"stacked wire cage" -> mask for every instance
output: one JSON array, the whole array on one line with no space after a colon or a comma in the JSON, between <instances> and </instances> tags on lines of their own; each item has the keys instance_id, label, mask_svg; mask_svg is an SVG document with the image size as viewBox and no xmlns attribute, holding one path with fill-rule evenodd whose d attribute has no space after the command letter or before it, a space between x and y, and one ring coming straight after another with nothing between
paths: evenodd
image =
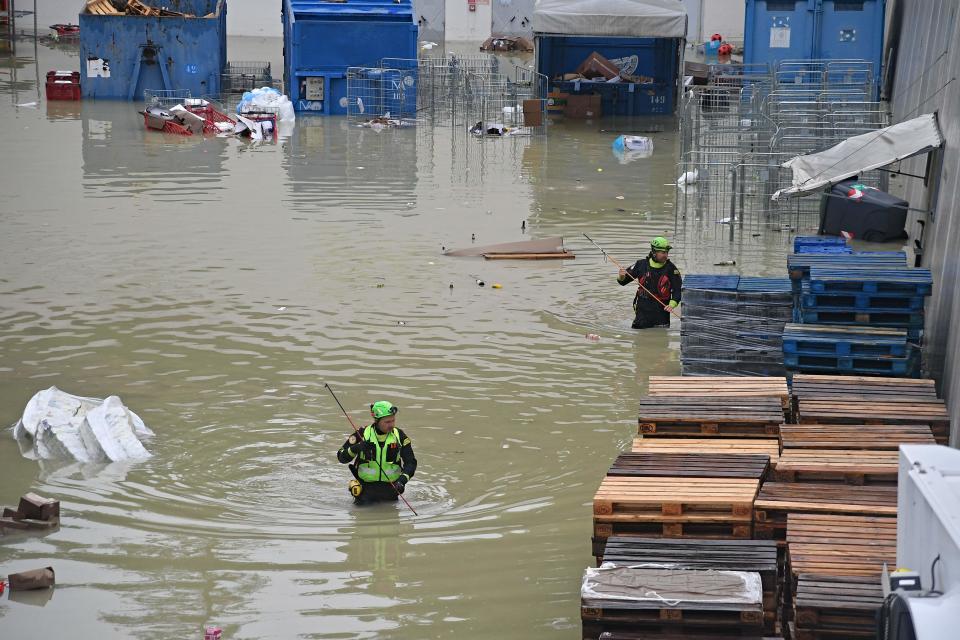
<instances>
[{"instance_id":1,"label":"stacked wire cage","mask_svg":"<svg viewBox=\"0 0 960 640\"><path fill-rule=\"evenodd\" d=\"M872 101L874 81L871 62L863 61L786 61L772 69L766 65L711 65L709 85L689 87L685 92L680 109L681 150L678 167L680 191L675 204L678 218L743 225L777 223L820 211L818 198L772 201L773 193L792 184L792 172L780 165L797 155L822 151L854 136L888 126L888 115L884 104ZM871 172L860 177L864 183L882 188L886 186L883 172Z\"/></svg>"},{"instance_id":2,"label":"stacked wire cage","mask_svg":"<svg viewBox=\"0 0 960 640\"><path fill-rule=\"evenodd\" d=\"M464 56L451 54L445 57L425 57L418 60L389 58L382 60L377 67L352 67L347 71L348 117L355 121L367 122L376 118L386 118L407 124L423 123L470 127L477 123L494 123L513 128L523 127L532 133L544 130L542 126L528 127L524 121L524 109L530 107L530 101L536 101L536 110L545 111L547 78L527 68L503 64L495 55Z\"/></svg>"},{"instance_id":3,"label":"stacked wire cage","mask_svg":"<svg viewBox=\"0 0 960 640\"><path fill-rule=\"evenodd\" d=\"M273 86L273 80L270 63L263 61L236 61L227 63L221 77L221 90L224 95L241 94L254 89Z\"/></svg>"}]
</instances>

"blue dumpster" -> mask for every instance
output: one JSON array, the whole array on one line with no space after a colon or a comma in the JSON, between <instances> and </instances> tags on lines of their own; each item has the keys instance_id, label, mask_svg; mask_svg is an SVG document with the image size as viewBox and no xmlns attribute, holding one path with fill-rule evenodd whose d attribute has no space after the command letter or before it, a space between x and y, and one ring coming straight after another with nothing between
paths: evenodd
<instances>
[{"instance_id":1,"label":"blue dumpster","mask_svg":"<svg viewBox=\"0 0 960 640\"><path fill-rule=\"evenodd\" d=\"M219 96L221 75L226 63L226 0L141 0L142 4L151 8L164 9L166 14L180 13L184 16L103 15L88 13L86 7L79 17L81 77L82 95L87 98L142 99L144 90L188 91L195 96Z\"/></svg>"},{"instance_id":2,"label":"blue dumpster","mask_svg":"<svg viewBox=\"0 0 960 640\"><path fill-rule=\"evenodd\" d=\"M416 59L417 55L417 26L414 20L411 0L348 0L344 2L331 2L324 0L283 0L284 55L284 83L296 110L327 115L347 115L347 68L352 67L375 67L382 58Z\"/></svg>"},{"instance_id":3,"label":"blue dumpster","mask_svg":"<svg viewBox=\"0 0 960 640\"><path fill-rule=\"evenodd\" d=\"M683 5L676 0L539 0L533 19L537 71L547 77L551 91L574 95L600 95L602 115L669 115L675 111L680 83L680 61L686 34L687 18ZM599 54L617 67L621 73L613 82L570 77L593 52Z\"/></svg>"},{"instance_id":4,"label":"blue dumpster","mask_svg":"<svg viewBox=\"0 0 960 640\"><path fill-rule=\"evenodd\" d=\"M885 0L746 0L744 59L747 64L766 63L775 68L778 63L785 60L832 60L837 61L866 60L872 63L874 91L879 87L884 40Z\"/></svg>"}]
</instances>

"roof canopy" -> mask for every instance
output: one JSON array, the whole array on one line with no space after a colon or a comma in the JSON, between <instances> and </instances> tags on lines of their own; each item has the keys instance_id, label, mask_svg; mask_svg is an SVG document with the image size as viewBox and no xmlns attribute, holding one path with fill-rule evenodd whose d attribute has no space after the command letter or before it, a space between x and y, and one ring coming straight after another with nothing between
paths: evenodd
<instances>
[{"instance_id":1,"label":"roof canopy","mask_svg":"<svg viewBox=\"0 0 960 640\"><path fill-rule=\"evenodd\" d=\"M910 120L875 131L849 138L835 146L818 153L797 156L782 165L793 170L792 187L780 190L771 196L773 200L794 196L800 196L825 188L866 171L873 170L941 146L943 139L938 127L935 115L927 114Z\"/></svg>"},{"instance_id":2,"label":"roof canopy","mask_svg":"<svg viewBox=\"0 0 960 640\"><path fill-rule=\"evenodd\" d=\"M687 29L687 15L683 4L677 0L537 0L533 18L533 29L535 33L555 34L577 36L607 36L685 38Z\"/></svg>"}]
</instances>

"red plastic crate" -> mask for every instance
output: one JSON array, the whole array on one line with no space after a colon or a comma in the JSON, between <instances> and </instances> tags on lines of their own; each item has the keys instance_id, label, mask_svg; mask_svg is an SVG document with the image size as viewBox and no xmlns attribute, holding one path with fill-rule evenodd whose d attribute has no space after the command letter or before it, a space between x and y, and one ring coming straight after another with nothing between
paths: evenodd
<instances>
[{"instance_id":1,"label":"red plastic crate","mask_svg":"<svg viewBox=\"0 0 960 640\"><path fill-rule=\"evenodd\" d=\"M80 73L76 71L48 71L46 78L46 94L47 100L80 100L81 96Z\"/></svg>"}]
</instances>

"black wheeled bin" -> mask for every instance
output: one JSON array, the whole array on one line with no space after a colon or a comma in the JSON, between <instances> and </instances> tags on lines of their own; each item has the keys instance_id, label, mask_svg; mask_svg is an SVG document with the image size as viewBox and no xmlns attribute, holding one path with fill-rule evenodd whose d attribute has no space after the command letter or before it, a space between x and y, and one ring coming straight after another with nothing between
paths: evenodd
<instances>
[{"instance_id":1,"label":"black wheeled bin","mask_svg":"<svg viewBox=\"0 0 960 640\"><path fill-rule=\"evenodd\" d=\"M860 184L855 178L835 184L822 196L819 234L839 236L843 231L852 234L854 238L871 242L883 242L906 238L905 227L908 202L898 198L878 189Z\"/></svg>"}]
</instances>

